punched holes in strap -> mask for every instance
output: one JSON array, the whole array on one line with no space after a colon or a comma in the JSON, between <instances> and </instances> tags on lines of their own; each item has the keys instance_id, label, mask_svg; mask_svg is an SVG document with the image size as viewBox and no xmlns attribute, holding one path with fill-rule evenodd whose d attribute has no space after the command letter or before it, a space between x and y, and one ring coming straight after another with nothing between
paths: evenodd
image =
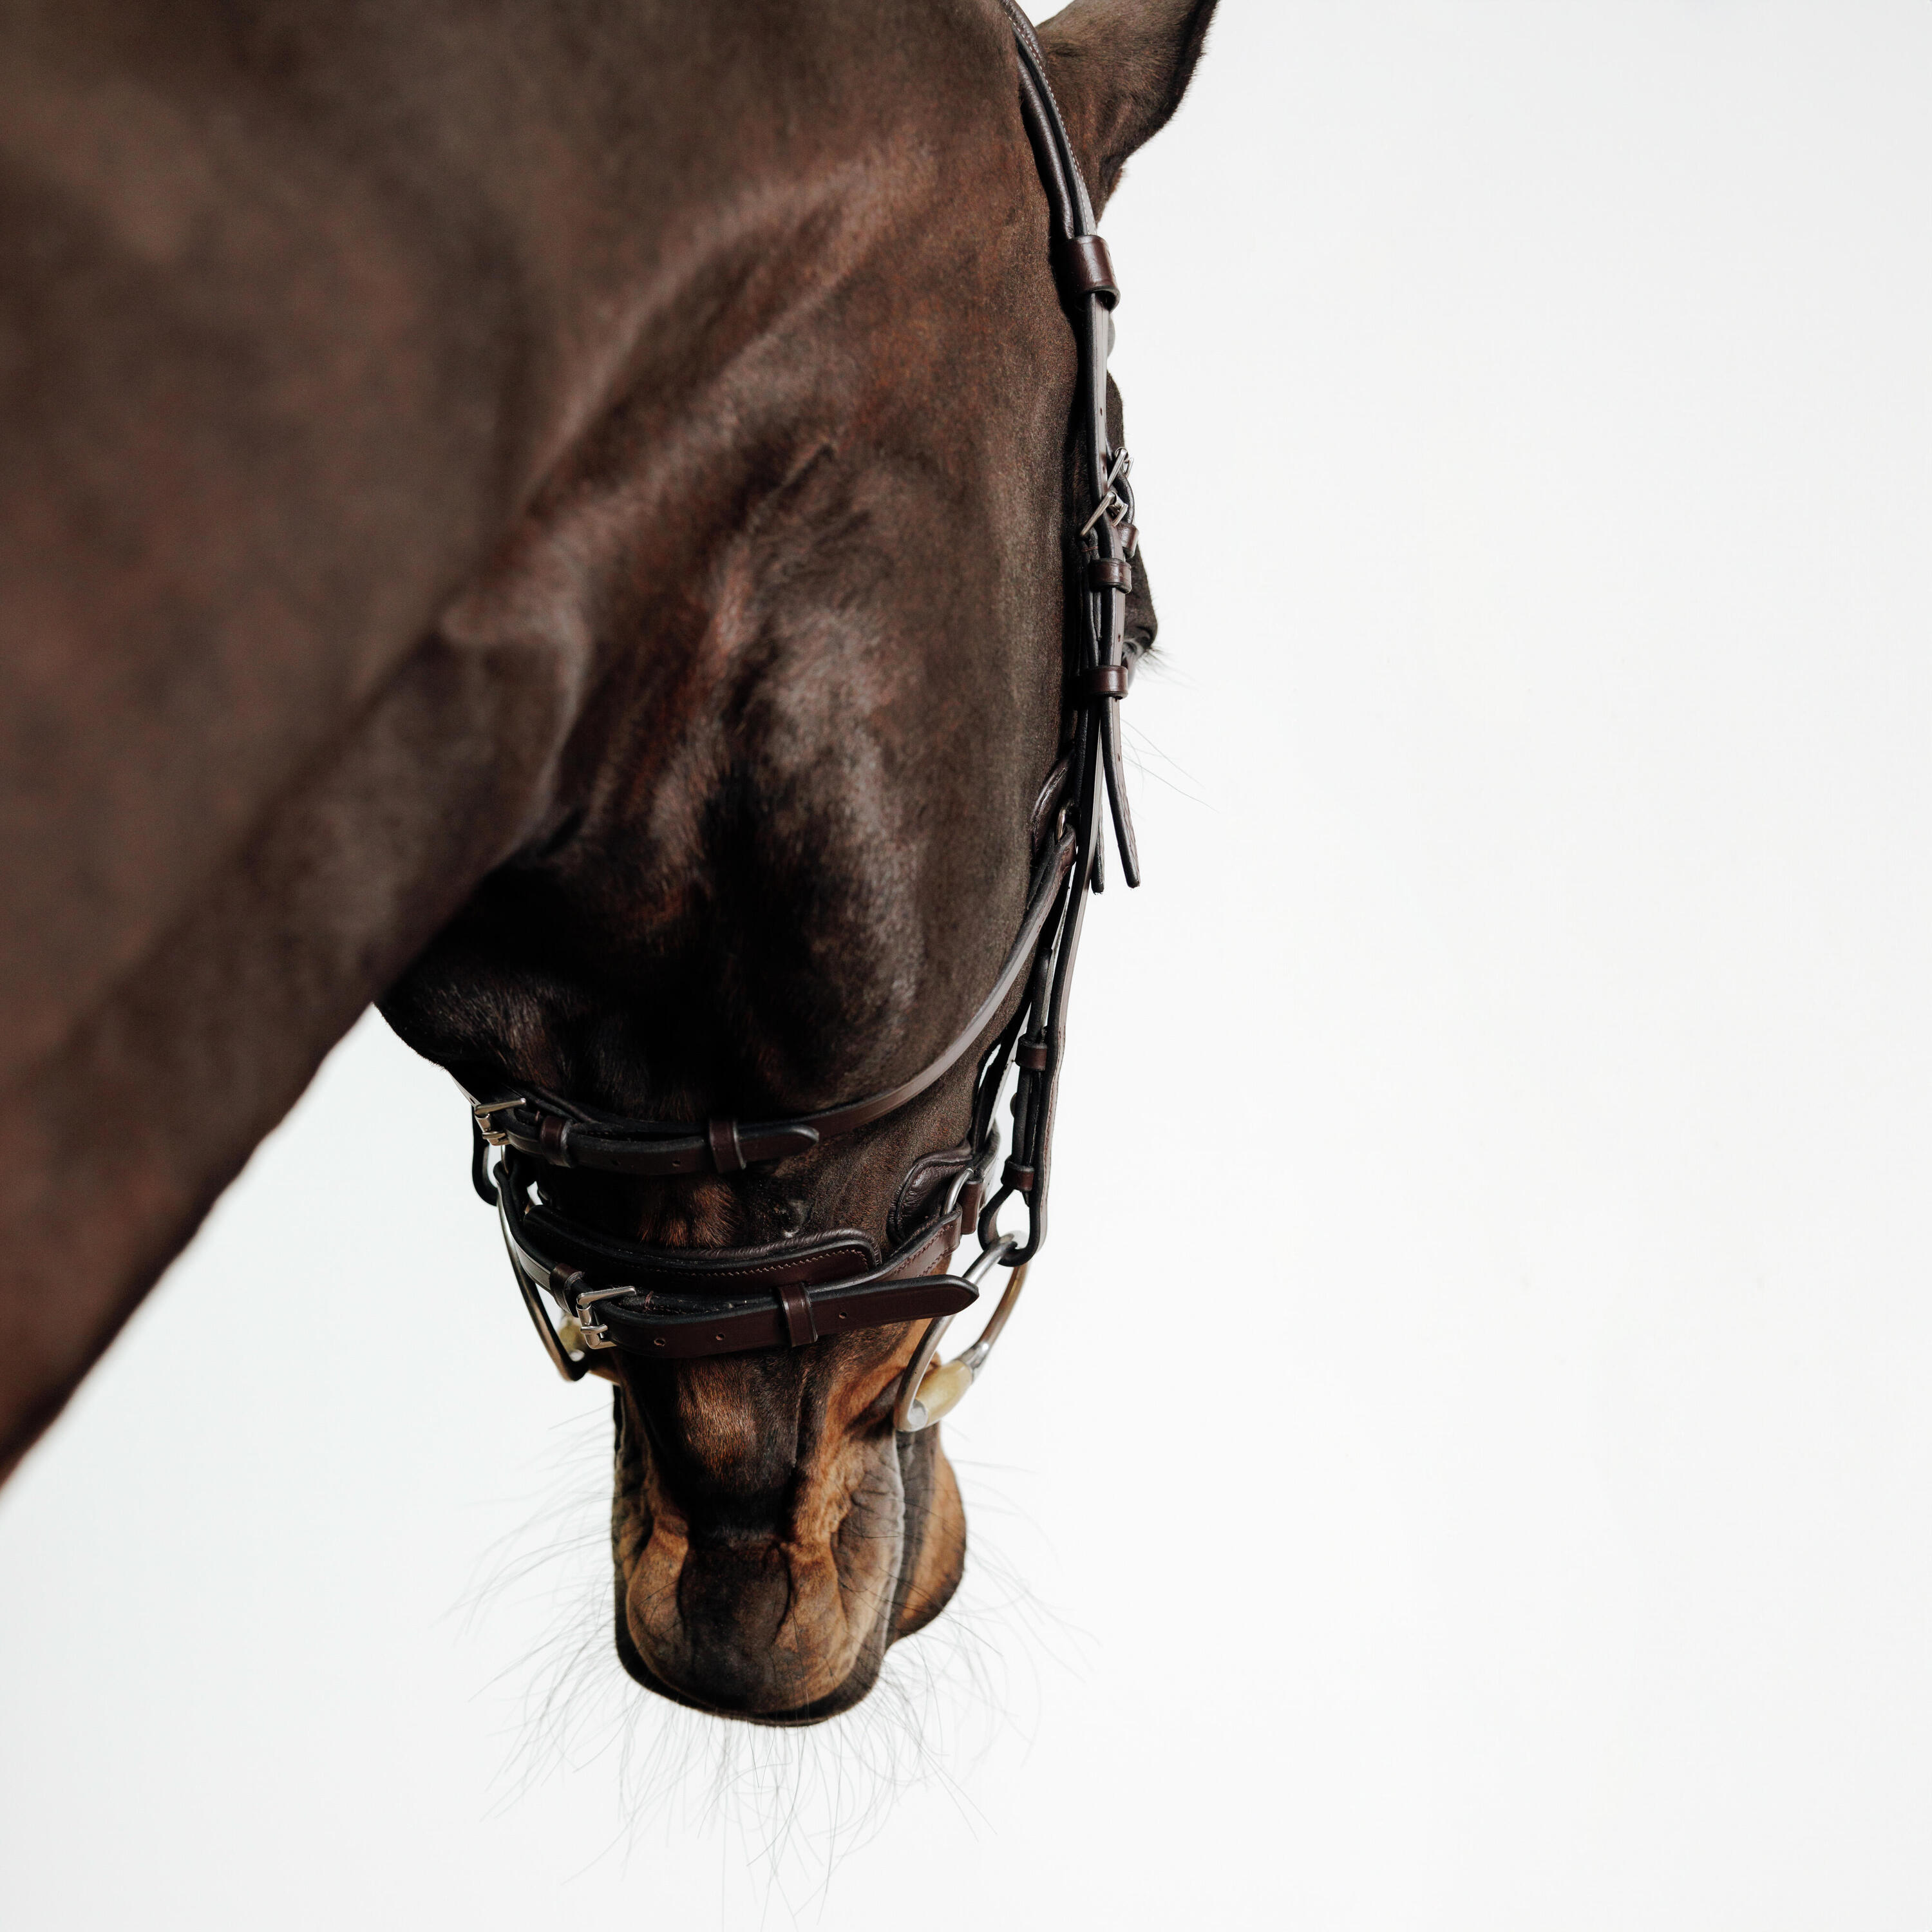
<instances>
[{"instance_id":1,"label":"punched holes in strap","mask_svg":"<svg viewBox=\"0 0 1932 1932\"><path fill-rule=\"evenodd\" d=\"M1109 310L1117 305L1120 295L1106 244L1099 235L1075 236L1062 242L1059 257L1062 286L1070 299L1095 294Z\"/></svg>"},{"instance_id":2,"label":"punched holes in strap","mask_svg":"<svg viewBox=\"0 0 1932 1932\"><path fill-rule=\"evenodd\" d=\"M744 1172L747 1165L740 1139L736 1120L714 1118L706 1121L706 1136L716 1168L719 1174L731 1174Z\"/></svg>"},{"instance_id":3,"label":"punched holes in strap","mask_svg":"<svg viewBox=\"0 0 1932 1932\"><path fill-rule=\"evenodd\" d=\"M1124 698L1129 693L1130 674L1129 668L1124 664L1102 666L1083 672L1071 681L1071 690L1076 698L1084 700Z\"/></svg>"}]
</instances>

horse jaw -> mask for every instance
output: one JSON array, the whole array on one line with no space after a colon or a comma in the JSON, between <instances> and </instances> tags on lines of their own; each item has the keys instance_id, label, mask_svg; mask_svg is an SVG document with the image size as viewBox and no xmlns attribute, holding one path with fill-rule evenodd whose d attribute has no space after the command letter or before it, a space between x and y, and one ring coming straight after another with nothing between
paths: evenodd
<instances>
[{"instance_id":1,"label":"horse jaw","mask_svg":"<svg viewBox=\"0 0 1932 1932\"><path fill-rule=\"evenodd\" d=\"M622 1390L612 1525L618 1653L629 1674L648 1688L706 1712L770 1724L813 1724L852 1707L871 1690L891 1642L922 1628L944 1610L963 1572L966 1530L958 1485L934 1430L902 1438L892 1430L890 1400L916 1330L891 1336L890 1351L845 1345L814 1374L770 1376L732 1363L698 1363L668 1374L628 1378Z\"/></svg>"}]
</instances>

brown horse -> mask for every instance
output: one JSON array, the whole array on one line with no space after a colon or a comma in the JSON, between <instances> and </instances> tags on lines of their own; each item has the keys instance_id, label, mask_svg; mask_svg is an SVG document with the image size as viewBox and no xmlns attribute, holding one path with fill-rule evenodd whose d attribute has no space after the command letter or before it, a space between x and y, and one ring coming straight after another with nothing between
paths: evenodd
<instances>
[{"instance_id":1,"label":"brown horse","mask_svg":"<svg viewBox=\"0 0 1932 1932\"><path fill-rule=\"evenodd\" d=\"M0 1301L0 1468L23 1454L326 1053L373 998L408 1042L470 1081L496 1076L622 1114L794 1113L901 1080L952 1039L998 974L1027 900L1035 809L1060 747L1073 340L1050 262L1048 205L1020 115L1014 30L996 0L789 0L361 10L31 0L10 11L0 73L0 211L11 263L0 295L0 609L6 647L4 1156L17 1265ZM891 1402L919 1331L901 1323L797 1348L616 1369L617 1645L638 1680L702 1706L781 1721L829 1715L865 1694L888 1644L936 1614L961 1574L964 1522L936 1432L896 1436ZM971 1058L912 1105L850 1136L744 1173L656 1179L561 1173L557 1198L612 1235L700 1250L848 1228L885 1248L908 1174L965 1132ZM1053 87L1096 202L1180 100L1214 0L1078 0L1040 32ZM1135 589L1128 648L1152 641L1152 609Z\"/></svg>"}]
</instances>

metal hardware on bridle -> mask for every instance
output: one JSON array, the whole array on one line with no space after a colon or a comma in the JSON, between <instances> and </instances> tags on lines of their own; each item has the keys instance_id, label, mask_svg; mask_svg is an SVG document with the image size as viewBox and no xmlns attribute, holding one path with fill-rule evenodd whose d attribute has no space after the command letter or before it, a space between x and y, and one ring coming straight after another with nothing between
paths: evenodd
<instances>
[{"instance_id":1,"label":"metal hardware on bridle","mask_svg":"<svg viewBox=\"0 0 1932 1932\"><path fill-rule=\"evenodd\" d=\"M1077 526L1074 598L1084 620L1072 626L1058 824L1032 876L1020 930L991 990L951 1045L909 1080L866 1098L789 1119L670 1123L614 1117L528 1087L472 1099L472 1184L496 1212L519 1289L548 1354L566 1379L578 1380L604 1351L669 1361L811 1342L844 1331L923 1319L926 1324L896 1394L896 1426L915 1433L950 1413L986 1365L1046 1237L1053 1124L1072 970L1088 894L1102 890L1102 793L1127 884L1139 884L1138 862L1124 782L1118 705L1130 686L1125 628L1137 547L1129 454L1108 439L1106 365L1118 290L1033 28L1012 0L1002 0L1016 38L1022 116L1050 206L1055 272L1078 350L1075 416L1092 509ZM1022 987L1018 1004L982 1053L975 1075L970 1138L943 1204L886 1255L858 1231L796 1235L750 1250L664 1250L620 1240L562 1214L542 1192L544 1170L574 1167L645 1176L731 1174L798 1154L895 1114L937 1084L986 1034ZM1004 1294L976 1342L950 1362L935 1360L939 1342L996 1265L1011 1270ZM940 1273L968 1226L976 1230L982 1251L961 1276ZM1012 1154L992 1180L1001 1137L995 1116L1011 1076ZM1024 1234L1001 1232L999 1216L1016 1199L1026 1218Z\"/></svg>"},{"instance_id":2,"label":"metal hardware on bridle","mask_svg":"<svg viewBox=\"0 0 1932 1932\"><path fill-rule=\"evenodd\" d=\"M954 1317L942 1315L930 1322L901 1382L894 1411L895 1426L902 1432L913 1433L936 1424L958 1405L986 1362L1017 1303L1024 1284L1028 1264L1015 1265L999 1303L976 1342L950 1361L934 1366L933 1358ZM1016 1244L1014 1237L1004 1235L982 1252L965 1272L964 1279L976 1287Z\"/></svg>"},{"instance_id":3,"label":"metal hardware on bridle","mask_svg":"<svg viewBox=\"0 0 1932 1932\"><path fill-rule=\"evenodd\" d=\"M1132 466L1130 453L1124 448L1119 452L1105 481L1105 495L1080 530L1079 536L1086 539L1103 516L1128 527L1132 526L1132 505L1131 491L1124 496L1118 493L1117 486L1124 483Z\"/></svg>"}]
</instances>

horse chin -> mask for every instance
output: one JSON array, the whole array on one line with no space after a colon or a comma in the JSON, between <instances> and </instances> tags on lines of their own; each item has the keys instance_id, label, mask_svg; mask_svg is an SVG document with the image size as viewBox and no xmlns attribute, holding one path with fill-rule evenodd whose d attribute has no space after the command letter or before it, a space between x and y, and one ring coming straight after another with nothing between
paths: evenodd
<instances>
[{"instance_id":1,"label":"horse chin","mask_svg":"<svg viewBox=\"0 0 1932 1932\"><path fill-rule=\"evenodd\" d=\"M956 1480L933 1430L913 1438L876 1438L845 1444L836 1484L844 1507L801 1512L778 1534L740 1534L692 1522L654 1480L648 1457L620 1476L614 1513L616 1648L622 1665L636 1682L678 1704L717 1716L776 1726L813 1725L853 1708L873 1688L890 1644L926 1626L946 1606L963 1574L966 1525Z\"/></svg>"}]
</instances>

